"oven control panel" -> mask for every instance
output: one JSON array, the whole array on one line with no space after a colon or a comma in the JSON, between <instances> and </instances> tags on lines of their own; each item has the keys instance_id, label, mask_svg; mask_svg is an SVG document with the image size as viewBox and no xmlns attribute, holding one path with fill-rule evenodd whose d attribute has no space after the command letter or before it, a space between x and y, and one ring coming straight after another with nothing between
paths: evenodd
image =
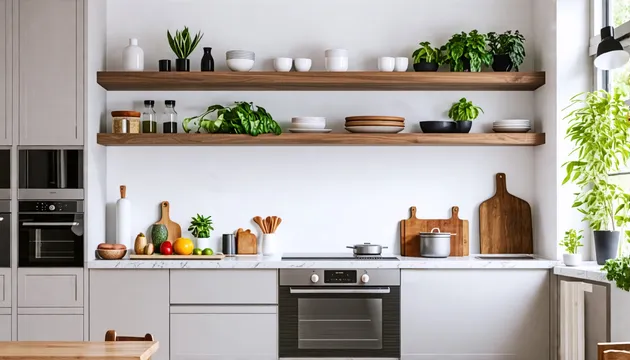
<instances>
[{"instance_id":1,"label":"oven control panel","mask_svg":"<svg viewBox=\"0 0 630 360\"><path fill-rule=\"evenodd\" d=\"M71 213L82 212L82 202L76 201L19 201L19 212L53 213L58 212Z\"/></svg>"},{"instance_id":2,"label":"oven control panel","mask_svg":"<svg viewBox=\"0 0 630 360\"><path fill-rule=\"evenodd\" d=\"M400 269L315 269L301 268L299 269L291 268L279 270L279 286L297 286L348 287L352 287L357 286L362 287L385 286L400 286Z\"/></svg>"},{"instance_id":3,"label":"oven control panel","mask_svg":"<svg viewBox=\"0 0 630 360\"><path fill-rule=\"evenodd\" d=\"M325 284L357 284L357 270L325 270L324 273L324 280L323 278Z\"/></svg>"}]
</instances>

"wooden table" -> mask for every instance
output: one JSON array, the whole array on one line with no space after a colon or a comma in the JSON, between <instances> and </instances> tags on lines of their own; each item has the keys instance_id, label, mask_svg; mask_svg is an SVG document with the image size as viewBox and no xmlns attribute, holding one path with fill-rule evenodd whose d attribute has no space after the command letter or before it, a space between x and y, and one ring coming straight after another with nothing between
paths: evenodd
<instances>
[{"instance_id":1,"label":"wooden table","mask_svg":"<svg viewBox=\"0 0 630 360\"><path fill-rule=\"evenodd\" d=\"M160 344L156 341L152 342L146 341L130 342L17 342L0 342L0 360L41 360L45 359L60 360L75 360L79 359L98 360L148 360L157 350Z\"/></svg>"}]
</instances>

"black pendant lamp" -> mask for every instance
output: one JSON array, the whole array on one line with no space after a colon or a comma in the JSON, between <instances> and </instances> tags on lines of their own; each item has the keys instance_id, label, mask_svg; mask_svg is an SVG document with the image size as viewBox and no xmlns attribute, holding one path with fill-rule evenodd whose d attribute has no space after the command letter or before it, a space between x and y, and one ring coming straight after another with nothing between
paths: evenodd
<instances>
[{"instance_id":1,"label":"black pendant lamp","mask_svg":"<svg viewBox=\"0 0 630 360\"><path fill-rule=\"evenodd\" d=\"M614 70L623 67L630 59L630 54L624 50L619 40L614 38L614 28L610 26L601 29L601 40L597 49L597 55L594 61L596 67L603 70Z\"/></svg>"}]
</instances>

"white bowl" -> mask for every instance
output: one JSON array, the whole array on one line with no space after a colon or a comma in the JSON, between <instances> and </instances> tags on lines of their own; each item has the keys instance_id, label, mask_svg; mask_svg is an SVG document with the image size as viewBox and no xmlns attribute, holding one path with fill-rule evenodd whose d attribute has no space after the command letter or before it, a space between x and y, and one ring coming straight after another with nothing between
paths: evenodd
<instances>
[{"instance_id":1,"label":"white bowl","mask_svg":"<svg viewBox=\"0 0 630 360\"><path fill-rule=\"evenodd\" d=\"M253 67L254 63L254 60L244 59L229 59L226 61L227 65L230 70L238 72L246 72L250 71Z\"/></svg>"},{"instance_id":2,"label":"white bowl","mask_svg":"<svg viewBox=\"0 0 630 360\"><path fill-rule=\"evenodd\" d=\"M291 128L296 129L325 129L326 124L324 123L292 123Z\"/></svg>"},{"instance_id":3,"label":"white bowl","mask_svg":"<svg viewBox=\"0 0 630 360\"><path fill-rule=\"evenodd\" d=\"M324 117L294 117L291 119L292 123L324 123L326 122L326 118Z\"/></svg>"},{"instance_id":4,"label":"white bowl","mask_svg":"<svg viewBox=\"0 0 630 360\"><path fill-rule=\"evenodd\" d=\"M307 58L295 58L294 63L295 69L299 72L306 72L310 71L312 64L312 60Z\"/></svg>"},{"instance_id":5,"label":"white bowl","mask_svg":"<svg viewBox=\"0 0 630 360\"><path fill-rule=\"evenodd\" d=\"M278 72L288 72L292 69L293 59L291 58L287 58L282 57L278 58L275 58L273 64L274 69Z\"/></svg>"},{"instance_id":6,"label":"white bowl","mask_svg":"<svg viewBox=\"0 0 630 360\"><path fill-rule=\"evenodd\" d=\"M348 57L348 51L345 49L329 49L325 51L325 57Z\"/></svg>"},{"instance_id":7,"label":"white bowl","mask_svg":"<svg viewBox=\"0 0 630 360\"><path fill-rule=\"evenodd\" d=\"M348 58L346 57L328 57L326 58L325 59L325 66L327 71L332 72L344 72L348 70Z\"/></svg>"}]
</instances>

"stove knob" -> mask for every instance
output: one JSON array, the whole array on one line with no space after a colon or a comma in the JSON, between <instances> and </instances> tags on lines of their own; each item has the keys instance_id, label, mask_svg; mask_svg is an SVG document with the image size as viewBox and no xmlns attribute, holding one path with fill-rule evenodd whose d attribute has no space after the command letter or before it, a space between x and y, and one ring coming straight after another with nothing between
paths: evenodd
<instances>
[{"instance_id":1,"label":"stove knob","mask_svg":"<svg viewBox=\"0 0 630 360\"><path fill-rule=\"evenodd\" d=\"M51 211L54 211L56 209L55 205L49 205L48 209Z\"/></svg>"},{"instance_id":2,"label":"stove knob","mask_svg":"<svg viewBox=\"0 0 630 360\"><path fill-rule=\"evenodd\" d=\"M319 280L319 276L316 274L312 274L310 278L311 282L313 283L317 283Z\"/></svg>"},{"instance_id":3,"label":"stove knob","mask_svg":"<svg viewBox=\"0 0 630 360\"><path fill-rule=\"evenodd\" d=\"M361 282L364 283L368 283L370 278L368 274L363 274L361 277Z\"/></svg>"}]
</instances>

